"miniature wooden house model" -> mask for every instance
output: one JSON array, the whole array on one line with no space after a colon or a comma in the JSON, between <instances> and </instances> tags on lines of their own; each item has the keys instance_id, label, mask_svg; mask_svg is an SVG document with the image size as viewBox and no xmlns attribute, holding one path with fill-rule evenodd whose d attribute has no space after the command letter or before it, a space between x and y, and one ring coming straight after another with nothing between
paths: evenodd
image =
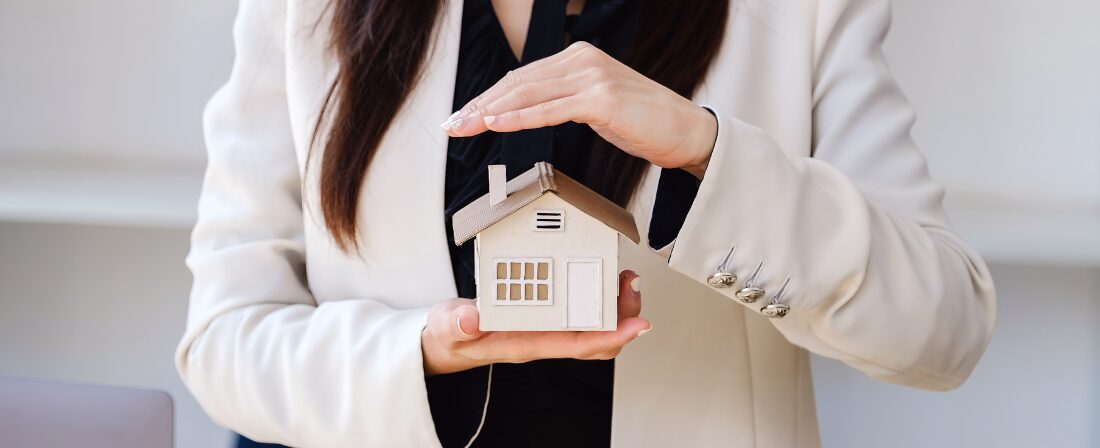
<instances>
[{"instance_id":1,"label":"miniature wooden house model","mask_svg":"<svg viewBox=\"0 0 1100 448\"><path fill-rule=\"evenodd\" d=\"M539 162L531 169L506 183L504 165L489 166L490 192L454 214L453 225L456 245L475 238L475 271L480 327L483 331L567 331L615 330L617 322L618 275L620 268L619 255L624 244L637 244L639 236L632 214L576 181L555 170L549 163Z\"/></svg>"}]
</instances>

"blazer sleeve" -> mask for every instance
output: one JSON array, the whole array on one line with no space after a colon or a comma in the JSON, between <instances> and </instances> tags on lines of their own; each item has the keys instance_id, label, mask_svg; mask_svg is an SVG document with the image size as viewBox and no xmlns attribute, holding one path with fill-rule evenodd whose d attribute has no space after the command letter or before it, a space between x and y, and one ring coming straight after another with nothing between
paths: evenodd
<instances>
[{"instance_id":1,"label":"blazer sleeve","mask_svg":"<svg viewBox=\"0 0 1100 448\"><path fill-rule=\"evenodd\" d=\"M930 178L924 157L909 136L915 113L888 72L881 46L890 22L890 5L884 0L821 1L813 92L813 157L788 156L765 131L718 111L719 129L712 158L669 259L670 267L704 283L736 245L730 264L740 279L730 288L714 288L739 303L735 295L760 262L764 263L759 280L768 295L748 307L757 314L789 276L790 282L779 301L791 307L789 315L771 321L789 341L818 354L838 359L874 378L926 389L943 390L960 386L974 368L989 341L995 320L995 294L990 275L981 258L955 235L942 206L943 188Z\"/></svg>"},{"instance_id":2,"label":"blazer sleeve","mask_svg":"<svg viewBox=\"0 0 1100 448\"><path fill-rule=\"evenodd\" d=\"M236 56L230 80L210 100L203 118L209 160L187 263L194 276L187 326L174 358L179 374L207 413L218 423L255 440L297 446L393 446L439 446L430 414L424 380L420 335L426 321L426 309L396 310L371 299L316 303L306 283L300 172L291 134L285 85L284 44L286 21L285 2L266 0L242 0L234 28Z\"/></svg>"}]
</instances>

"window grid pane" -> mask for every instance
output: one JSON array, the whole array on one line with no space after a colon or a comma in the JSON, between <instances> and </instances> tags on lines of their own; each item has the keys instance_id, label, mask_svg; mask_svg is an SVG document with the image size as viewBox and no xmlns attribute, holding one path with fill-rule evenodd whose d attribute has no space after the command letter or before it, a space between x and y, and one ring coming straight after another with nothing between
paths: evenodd
<instances>
[{"instance_id":1,"label":"window grid pane","mask_svg":"<svg viewBox=\"0 0 1100 448\"><path fill-rule=\"evenodd\" d=\"M551 279L552 275L552 260L545 258L515 258L513 259L494 259L497 280L492 291L496 303L510 305L552 305Z\"/></svg>"}]
</instances>

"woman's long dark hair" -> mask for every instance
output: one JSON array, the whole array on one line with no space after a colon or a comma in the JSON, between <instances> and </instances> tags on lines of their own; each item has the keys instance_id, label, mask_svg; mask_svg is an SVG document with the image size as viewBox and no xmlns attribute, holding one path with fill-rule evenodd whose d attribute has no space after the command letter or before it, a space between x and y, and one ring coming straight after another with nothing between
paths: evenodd
<instances>
[{"instance_id":1,"label":"woman's long dark hair","mask_svg":"<svg viewBox=\"0 0 1100 448\"><path fill-rule=\"evenodd\" d=\"M319 192L322 216L337 245L345 250L357 246L357 211L360 191L368 167L386 131L418 81L444 0L333 0L330 49L338 59L339 69L316 124L314 138L327 125L330 131L321 157ZM640 2L641 11L637 37L623 61L638 72L689 98L701 83L721 44L731 0L672 1L668 0L631 0ZM586 183L613 201L624 206L638 187L648 162L625 153L598 138L591 157L591 170Z\"/></svg>"}]
</instances>

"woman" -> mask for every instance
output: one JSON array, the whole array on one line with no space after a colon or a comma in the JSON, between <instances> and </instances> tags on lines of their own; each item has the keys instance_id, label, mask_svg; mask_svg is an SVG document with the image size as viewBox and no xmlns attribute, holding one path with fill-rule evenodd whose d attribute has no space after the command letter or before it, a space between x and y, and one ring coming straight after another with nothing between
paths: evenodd
<instances>
[{"instance_id":1,"label":"woman","mask_svg":"<svg viewBox=\"0 0 1100 448\"><path fill-rule=\"evenodd\" d=\"M654 0L330 0L277 1L243 0L234 32L238 55L229 83L211 100L204 118L210 162L188 264L196 276L187 328L177 354L177 369L214 420L255 440L297 446L818 446L807 350L840 360L877 379L942 391L962 384L977 362L992 332L995 301L991 279L981 259L953 233L941 204L943 189L929 177L923 157L908 135L914 114L886 69L880 47L891 16L887 0L739 1L666 2ZM502 163L512 176L542 159L633 212L647 245L668 264L643 266L647 309L642 318L639 274L621 273L618 331L584 333L481 333L473 296L472 246L452 244L450 215L486 191L486 165Z\"/></svg>"}]
</instances>

